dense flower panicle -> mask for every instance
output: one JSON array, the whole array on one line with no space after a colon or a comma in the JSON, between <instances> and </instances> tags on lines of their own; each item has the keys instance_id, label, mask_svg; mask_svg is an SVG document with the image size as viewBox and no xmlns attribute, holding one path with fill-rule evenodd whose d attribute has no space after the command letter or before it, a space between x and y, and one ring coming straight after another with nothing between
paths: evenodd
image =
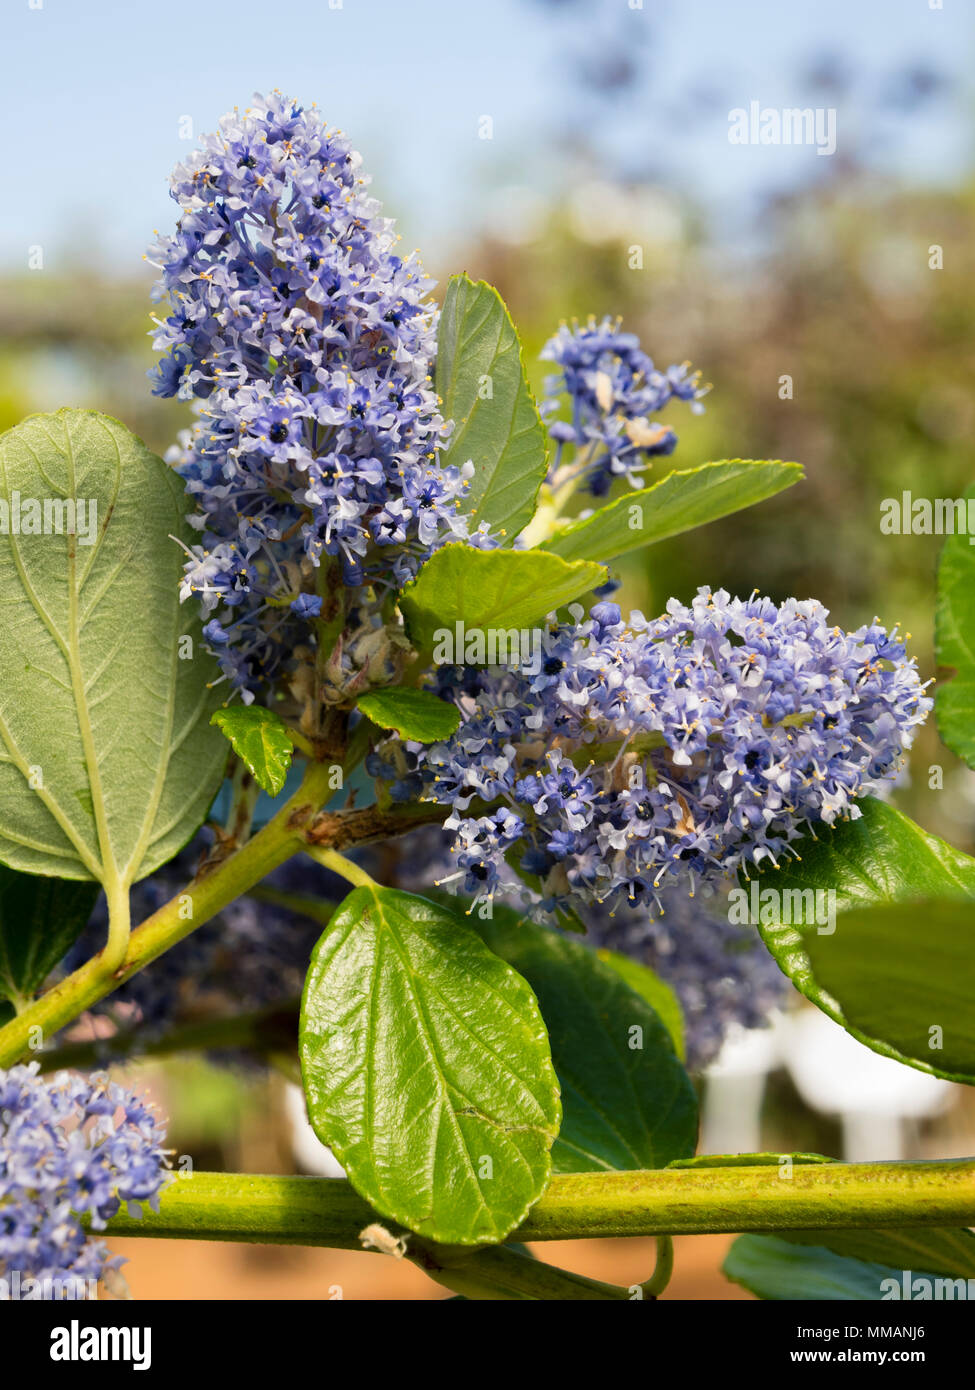
<instances>
[{"instance_id":1,"label":"dense flower panicle","mask_svg":"<svg viewBox=\"0 0 975 1390\"><path fill-rule=\"evenodd\" d=\"M551 417L559 410L563 395L568 397L570 419L554 419L548 430L557 447L549 480L558 484L581 478L593 496L605 496L617 478L624 477L633 487L642 485L641 473L651 464L653 456L672 454L678 439L672 428L651 420L672 398L690 402L692 411L701 412L700 398L707 392L700 384L700 374L690 372L688 363L658 371L634 334L620 332L620 321L606 318L599 322L591 318L586 325L563 325L541 352L542 358L557 363L561 370L546 379L542 413ZM563 465L562 456L566 444L575 447L574 457Z\"/></svg>"},{"instance_id":2,"label":"dense flower panicle","mask_svg":"<svg viewBox=\"0 0 975 1390\"><path fill-rule=\"evenodd\" d=\"M625 906L613 914L597 908L585 914L591 943L619 951L650 967L674 990L682 1009L687 1066L698 1072L716 1058L725 1040L739 1030L766 1027L775 1011L785 1006L792 987L754 930L730 924L724 896L707 897L701 892L693 898L676 888L661 895L661 915Z\"/></svg>"},{"instance_id":3,"label":"dense flower panicle","mask_svg":"<svg viewBox=\"0 0 975 1390\"><path fill-rule=\"evenodd\" d=\"M450 741L430 746L389 744L372 759L371 770L392 780L395 799L429 798L449 805L458 868L468 892L493 892L504 883L507 860L537 883L536 903L544 912L591 903L652 905L668 885L716 881L766 860L778 863L792 842L815 825L860 815L855 801L892 778L932 704L899 637L874 624L849 633L829 624L827 611L816 601L740 599L702 587L690 607L671 599L665 614L652 622L635 612L625 624L615 603L600 602L583 621L545 630L541 660L521 670L440 668L438 690L462 709L462 724ZM474 802L499 803L486 811Z\"/></svg>"},{"instance_id":4,"label":"dense flower panicle","mask_svg":"<svg viewBox=\"0 0 975 1390\"><path fill-rule=\"evenodd\" d=\"M52 1077L40 1077L37 1062L0 1072L0 1275L15 1272L37 1279L98 1279L122 1261L111 1258L103 1242L90 1236L79 1220L84 1215L94 1230L101 1231L123 1203L147 1202L153 1207L169 1172L162 1144L164 1132L151 1105L101 1074L85 1077L62 1072Z\"/></svg>"},{"instance_id":5,"label":"dense flower panicle","mask_svg":"<svg viewBox=\"0 0 975 1390\"><path fill-rule=\"evenodd\" d=\"M208 640L229 678L248 698L288 667L294 646L311 639L320 605L315 576L324 557L335 556L347 585L374 578L376 553L386 547L385 582L402 583L442 540L464 538L487 544L483 529L472 534L458 510L473 468L442 467L437 453L448 432L431 381L437 314L417 257L398 255L393 226L367 192L359 155L315 114L276 94L230 114L173 175L172 192L181 209L176 235L159 239L150 257L162 269L156 297L168 296L172 309L153 339L164 355L155 375L156 392L195 400L200 419L171 454L201 510L192 520L202 534L186 566L183 593L201 596Z\"/></svg>"}]
</instances>

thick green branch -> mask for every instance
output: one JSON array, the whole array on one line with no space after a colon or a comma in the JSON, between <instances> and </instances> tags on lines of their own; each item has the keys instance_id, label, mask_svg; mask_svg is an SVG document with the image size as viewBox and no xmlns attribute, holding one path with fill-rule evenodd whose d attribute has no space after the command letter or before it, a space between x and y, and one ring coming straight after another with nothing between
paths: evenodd
<instances>
[{"instance_id":1,"label":"thick green branch","mask_svg":"<svg viewBox=\"0 0 975 1390\"><path fill-rule=\"evenodd\" d=\"M732 1167L556 1175L516 1235L519 1241L827 1228L883 1228L975 1224L975 1158L935 1162L797 1165L789 1178L781 1177L779 1167ZM121 1213L109 1223L109 1231L118 1234L360 1248L359 1232L378 1217L345 1181L306 1177L200 1173L173 1181L162 1195L158 1213L146 1211L140 1221Z\"/></svg>"}]
</instances>

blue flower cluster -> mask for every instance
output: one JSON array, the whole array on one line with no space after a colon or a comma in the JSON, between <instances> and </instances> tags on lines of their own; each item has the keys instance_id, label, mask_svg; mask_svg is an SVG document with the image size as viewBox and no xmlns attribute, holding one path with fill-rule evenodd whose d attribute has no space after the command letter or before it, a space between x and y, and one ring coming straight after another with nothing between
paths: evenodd
<instances>
[{"instance_id":1,"label":"blue flower cluster","mask_svg":"<svg viewBox=\"0 0 975 1390\"><path fill-rule=\"evenodd\" d=\"M546 379L542 413L548 417L557 413L564 395L568 397L571 419L555 419L548 430L557 447L549 481L555 489L582 481L595 497L605 497L616 479L624 476L631 486L641 486L641 475L655 456L672 454L678 438L670 427L650 420L673 398L688 401L696 413L703 409L699 402L706 391L687 363L659 372L634 335L620 331L620 321L606 318L599 322L591 318L585 326L564 324L543 349L541 358L557 363L561 370ZM574 456L563 464L562 457L566 445L574 446Z\"/></svg>"},{"instance_id":2,"label":"blue flower cluster","mask_svg":"<svg viewBox=\"0 0 975 1390\"><path fill-rule=\"evenodd\" d=\"M535 901L542 911L574 910L581 904L660 906L661 889L715 882L767 860L775 864L810 827L860 815L856 801L896 775L904 753L932 705L901 640L875 623L850 633L830 624L827 611L815 600L732 599L725 591L701 588L690 607L671 599L663 616L651 621L636 612L624 623L617 605L605 601L542 633L542 659L523 670L440 668L437 692L459 704L462 725L448 743L384 747L371 764L378 775L394 776L393 797L448 803L458 869L468 893L504 890L509 862L535 886Z\"/></svg>"},{"instance_id":3,"label":"blue flower cluster","mask_svg":"<svg viewBox=\"0 0 975 1390\"><path fill-rule=\"evenodd\" d=\"M459 509L473 466L442 467L437 453L448 432L431 381L437 319L428 281L414 255L400 256L392 224L368 194L358 154L316 115L276 93L240 114L235 109L172 176L172 193L181 210L176 234L158 239L149 256L161 269L156 298L168 297L172 309L153 339L164 355L155 375L155 392L195 400L200 419L171 454L201 510L190 520L202 533L187 562L182 595L198 594L207 617L206 636L225 673L247 701L295 665L294 648L313 643L329 569L322 560L331 556L347 586L374 580L399 585L446 538L488 543L482 529L471 536Z\"/></svg>"},{"instance_id":4,"label":"blue flower cluster","mask_svg":"<svg viewBox=\"0 0 975 1390\"><path fill-rule=\"evenodd\" d=\"M90 1236L79 1219L85 1215L94 1231L102 1230L123 1202L154 1203L169 1173L162 1145L164 1133L152 1108L144 1100L100 1074L84 1077L62 1072L49 1078L39 1076L37 1062L0 1072L0 1271L6 1278L17 1270L23 1278L97 1280L122 1261L111 1258L103 1242Z\"/></svg>"},{"instance_id":5,"label":"blue flower cluster","mask_svg":"<svg viewBox=\"0 0 975 1390\"><path fill-rule=\"evenodd\" d=\"M613 914L595 907L584 916L592 944L622 952L654 970L674 990L682 1010L687 1065L691 1071L700 1071L716 1058L726 1038L740 1030L767 1026L773 1013L784 1006L792 990L790 984L753 929L732 925L727 918L726 898L719 894L709 898L699 893L693 898L676 888L661 895L662 914L657 915L625 906Z\"/></svg>"}]
</instances>

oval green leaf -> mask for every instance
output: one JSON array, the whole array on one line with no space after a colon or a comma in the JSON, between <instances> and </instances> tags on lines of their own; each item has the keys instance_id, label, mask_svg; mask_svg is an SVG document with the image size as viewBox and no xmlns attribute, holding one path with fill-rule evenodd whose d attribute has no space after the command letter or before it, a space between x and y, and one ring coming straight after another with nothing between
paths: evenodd
<instances>
[{"instance_id":1,"label":"oval green leaf","mask_svg":"<svg viewBox=\"0 0 975 1390\"><path fill-rule=\"evenodd\" d=\"M694 1152L699 1124L695 1091L676 1053L669 1032L653 1007L587 946L523 919L516 912L494 905L493 918L476 924L486 942L529 982L541 1006L562 1091L563 1123L553 1150L553 1167L557 1173L658 1168Z\"/></svg>"},{"instance_id":2,"label":"oval green leaf","mask_svg":"<svg viewBox=\"0 0 975 1390\"><path fill-rule=\"evenodd\" d=\"M396 731L403 739L426 743L432 743L447 739L456 731L460 722L460 711L456 706L438 698L430 692L409 687L385 687L361 696L357 703L359 709L376 725L384 729Z\"/></svg>"},{"instance_id":3,"label":"oval green leaf","mask_svg":"<svg viewBox=\"0 0 975 1390\"><path fill-rule=\"evenodd\" d=\"M214 713L211 722L220 729L249 770L260 787L272 796L277 796L284 786L291 764L294 745L290 732L278 714L264 707L254 704L229 706Z\"/></svg>"},{"instance_id":4,"label":"oval green leaf","mask_svg":"<svg viewBox=\"0 0 975 1390\"><path fill-rule=\"evenodd\" d=\"M63 410L53 415L31 417L0 438L0 571L5 616L0 632L0 656L4 677L0 699L0 860L23 871L125 886L166 862L183 846L202 821L222 776L226 745L208 720L217 699L208 687L217 670L203 647L195 605L178 603L183 556L173 537L193 540L184 518L187 504L179 477L117 421L86 410ZM30 507L26 526L24 500L38 503L40 535L32 529L38 512ZM68 534L69 511L74 510L76 534Z\"/></svg>"},{"instance_id":5,"label":"oval green leaf","mask_svg":"<svg viewBox=\"0 0 975 1390\"><path fill-rule=\"evenodd\" d=\"M586 519L571 524L545 543L543 549L569 559L614 559L622 554L672 537L761 502L803 479L802 467L796 463L776 461L729 460L706 464L690 470L673 471L652 486L622 495Z\"/></svg>"},{"instance_id":6,"label":"oval green leaf","mask_svg":"<svg viewBox=\"0 0 975 1390\"><path fill-rule=\"evenodd\" d=\"M429 901L400 891L359 887L344 900L315 949L305 985L300 1024L300 1057L310 1120L320 1139L334 1150L357 1191L383 1215L428 1238L450 1244L497 1243L519 1225L546 1186L561 1113L558 1088L543 1019L529 985L483 943L463 918Z\"/></svg>"},{"instance_id":7,"label":"oval green leaf","mask_svg":"<svg viewBox=\"0 0 975 1390\"><path fill-rule=\"evenodd\" d=\"M520 341L503 300L493 287L458 274L450 279L439 324L436 384L444 417L455 422L452 436L440 459L443 464L461 467L470 460L476 470L462 508L477 523L484 521L510 545L531 518L547 467L545 432L527 380Z\"/></svg>"},{"instance_id":8,"label":"oval green leaf","mask_svg":"<svg viewBox=\"0 0 975 1390\"><path fill-rule=\"evenodd\" d=\"M734 1241L721 1269L730 1281L744 1287L761 1299L775 1301L880 1301L884 1294L883 1281L889 1279L900 1280L900 1271L890 1266L863 1262L838 1255L822 1246L800 1247L778 1236L748 1234Z\"/></svg>"},{"instance_id":9,"label":"oval green leaf","mask_svg":"<svg viewBox=\"0 0 975 1390\"><path fill-rule=\"evenodd\" d=\"M943 1298L968 1297L967 1284L960 1293L954 1281L975 1279L975 1235L964 1229L936 1229L924 1230L822 1230L784 1231L771 1235L743 1235L734 1242L722 1268L727 1277L765 1300L879 1300L893 1296L893 1286L882 1281L891 1280L903 1299L912 1296L915 1278L946 1281Z\"/></svg>"},{"instance_id":10,"label":"oval green leaf","mask_svg":"<svg viewBox=\"0 0 975 1390\"><path fill-rule=\"evenodd\" d=\"M849 910L838 917L834 934L818 935L814 929L803 929L803 938L815 978L838 1002L848 1024L894 1048L905 1059L957 1081L975 1083L975 901L925 900Z\"/></svg>"},{"instance_id":11,"label":"oval green leaf","mask_svg":"<svg viewBox=\"0 0 975 1390\"><path fill-rule=\"evenodd\" d=\"M899 1269L956 1278L975 1278L975 1234L964 1228L937 1228L789 1230L777 1233L793 1244L822 1246L836 1254L870 1263L888 1264Z\"/></svg>"},{"instance_id":12,"label":"oval green leaf","mask_svg":"<svg viewBox=\"0 0 975 1390\"><path fill-rule=\"evenodd\" d=\"M471 635L489 640L493 633L496 650L510 639L517 644L518 632L544 619L551 612L579 598L607 580L605 567L588 561L571 563L541 551L485 551L461 544L449 544L436 551L400 595L400 604L413 643L424 651L434 650L440 640L458 648L457 624L463 624L462 638ZM477 661L456 649L450 662L477 664L506 664L490 659L490 645L487 660Z\"/></svg>"},{"instance_id":13,"label":"oval green leaf","mask_svg":"<svg viewBox=\"0 0 975 1390\"><path fill-rule=\"evenodd\" d=\"M860 803L861 818L840 823L832 831L821 827L818 839L795 842L802 859L759 875L759 887L769 883L776 889L775 900L783 903L786 891L833 891L838 918L836 932L838 936L843 914L854 909L909 901L921 895L975 898L975 860L928 833L889 805L869 797ZM872 1035L846 1016L841 1004L815 973L801 927L780 921L771 911L768 919L756 924L765 944L785 974L806 997L860 1041L877 1052L939 1076L946 1073L934 1062L905 1055L892 1042Z\"/></svg>"},{"instance_id":14,"label":"oval green leaf","mask_svg":"<svg viewBox=\"0 0 975 1390\"><path fill-rule=\"evenodd\" d=\"M628 956L607 948L599 948L596 953L600 961L615 971L631 989L646 1000L663 1022L671 1038L675 1051L682 1062L686 1060L683 1014L679 1000L672 988L653 970Z\"/></svg>"}]
</instances>

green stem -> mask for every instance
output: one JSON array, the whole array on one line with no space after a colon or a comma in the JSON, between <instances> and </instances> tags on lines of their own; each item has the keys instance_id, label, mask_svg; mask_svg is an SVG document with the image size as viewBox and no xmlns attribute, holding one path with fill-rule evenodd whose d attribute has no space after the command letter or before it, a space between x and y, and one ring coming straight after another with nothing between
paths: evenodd
<instances>
[{"instance_id":1,"label":"green stem","mask_svg":"<svg viewBox=\"0 0 975 1390\"><path fill-rule=\"evenodd\" d=\"M556 500L554 492L549 484L543 484L540 490L534 515L521 534L520 541L525 548L535 548L551 537L562 508Z\"/></svg>"},{"instance_id":2,"label":"green stem","mask_svg":"<svg viewBox=\"0 0 975 1390\"><path fill-rule=\"evenodd\" d=\"M4 987L6 1002L12 1007L14 1014L19 1014L29 1007L31 1001L30 996L21 993L15 990L8 980L5 980Z\"/></svg>"},{"instance_id":3,"label":"green stem","mask_svg":"<svg viewBox=\"0 0 975 1390\"><path fill-rule=\"evenodd\" d=\"M650 1278L641 1285L643 1297L655 1299L665 1290L673 1273L674 1259L673 1239L669 1236L658 1236L656 1241L657 1253L656 1261L653 1273Z\"/></svg>"},{"instance_id":4,"label":"green stem","mask_svg":"<svg viewBox=\"0 0 975 1390\"><path fill-rule=\"evenodd\" d=\"M244 763L241 759L236 759L232 775L230 804L224 828L233 846L238 847L248 839L260 789Z\"/></svg>"},{"instance_id":5,"label":"green stem","mask_svg":"<svg viewBox=\"0 0 975 1390\"><path fill-rule=\"evenodd\" d=\"M442 823L450 813L450 805L425 802L387 806L379 804L336 812L322 811L314 818L305 831L306 847L327 847L340 850L387 840L427 824ZM483 814L484 803L474 799L468 809L468 815Z\"/></svg>"},{"instance_id":6,"label":"green stem","mask_svg":"<svg viewBox=\"0 0 975 1390\"><path fill-rule=\"evenodd\" d=\"M289 735L297 749L309 757L315 757L315 751L313 743L299 730L289 723L288 728Z\"/></svg>"},{"instance_id":7,"label":"green stem","mask_svg":"<svg viewBox=\"0 0 975 1390\"><path fill-rule=\"evenodd\" d=\"M561 480L558 475L549 483L543 484L533 518L521 535L522 544L528 548L535 548L552 537L567 505L574 495L583 475L585 465L595 452L595 443L579 451L570 470L572 476Z\"/></svg>"},{"instance_id":8,"label":"green stem","mask_svg":"<svg viewBox=\"0 0 975 1390\"><path fill-rule=\"evenodd\" d=\"M975 1158L949 1161L795 1166L790 1179L781 1177L778 1167L706 1168L556 1175L513 1238L522 1241L831 1228L844 1229L975 1225ZM113 1234L360 1248L359 1232L378 1217L348 1182L310 1177L244 1175L200 1172L173 1182L162 1194L158 1213L145 1209L140 1220L121 1212L108 1223Z\"/></svg>"},{"instance_id":9,"label":"green stem","mask_svg":"<svg viewBox=\"0 0 975 1390\"><path fill-rule=\"evenodd\" d=\"M336 903L329 900L314 897L301 893L294 893L261 884L250 890L249 896L257 901L281 908L302 916L323 926L328 924L337 907Z\"/></svg>"},{"instance_id":10,"label":"green stem","mask_svg":"<svg viewBox=\"0 0 975 1390\"><path fill-rule=\"evenodd\" d=\"M145 921L128 938L124 957L116 969L109 970L102 952L34 1002L0 1030L0 1067L12 1065L28 1051L35 1051L64 1026L216 914L302 848L304 829L330 794L328 764L316 763L309 765L301 786L266 826L237 851L207 871Z\"/></svg>"},{"instance_id":11,"label":"green stem","mask_svg":"<svg viewBox=\"0 0 975 1390\"><path fill-rule=\"evenodd\" d=\"M315 845L307 845L306 853L319 864L344 878L355 887L365 887L375 889L378 885L364 870L336 850L330 849Z\"/></svg>"},{"instance_id":12,"label":"green stem","mask_svg":"<svg viewBox=\"0 0 975 1390\"><path fill-rule=\"evenodd\" d=\"M125 957L131 933L131 917L129 884L119 879L105 881L105 889L109 920L109 926L106 944L100 958L101 969L108 978L118 969Z\"/></svg>"}]
</instances>

